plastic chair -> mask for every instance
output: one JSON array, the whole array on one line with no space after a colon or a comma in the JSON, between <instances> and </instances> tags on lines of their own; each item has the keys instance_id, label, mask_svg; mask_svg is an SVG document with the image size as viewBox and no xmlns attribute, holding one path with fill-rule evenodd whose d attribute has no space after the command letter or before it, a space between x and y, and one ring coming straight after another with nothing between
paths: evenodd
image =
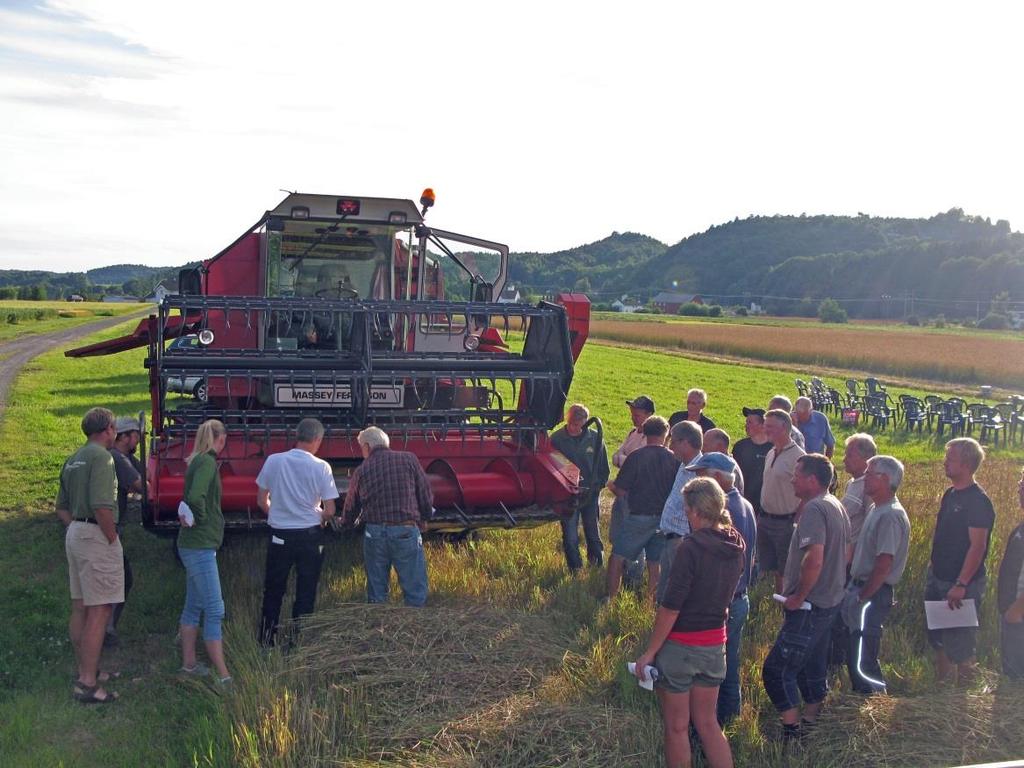
<instances>
[{"instance_id":1,"label":"plastic chair","mask_svg":"<svg viewBox=\"0 0 1024 768\"><path fill-rule=\"evenodd\" d=\"M929 430L932 428L932 421L940 415L942 405L945 401L939 395L926 395L923 399L925 404Z\"/></svg>"},{"instance_id":2,"label":"plastic chair","mask_svg":"<svg viewBox=\"0 0 1024 768\"><path fill-rule=\"evenodd\" d=\"M984 406L980 423L980 431L979 438L983 443L989 436L993 437L993 445L998 447L1000 434L1003 436L1003 442L1005 447L1005 435L1004 431L1005 425L999 413L996 409L989 406Z\"/></svg>"},{"instance_id":3,"label":"plastic chair","mask_svg":"<svg viewBox=\"0 0 1024 768\"><path fill-rule=\"evenodd\" d=\"M975 425L982 425L989 416L989 408L986 404L980 403L972 403L966 405L963 410L965 417L965 434L972 434Z\"/></svg>"},{"instance_id":4,"label":"plastic chair","mask_svg":"<svg viewBox=\"0 0 1024 768\"><path fill-rule=\"evenodd\" d=\"M893 417L893 413L886 402L885 398L879 395L869 395L864 397L864 409L866 417L870 418L872 426L881 428L884 431Z\"/></svg>"},{"instance_id":5,"label":"plastic chair","mask_svg":"<svg viewBox=\"0 0 1024 768\"><path fill-rule=\"evenodd\" d=\"M916 397L905 394L901 394L899 397L902 407L903 422L907 430L912 431L916 428L919 433L922 431L923 426L928 420L928 416L926 407L923 401Z\"/></svg>"},{"instance_id":6,"label":"plastic chair","mask_svg":"<svg viewBox=\"0 0 1024 768\"><path fill-rule=\"evenodd\" d=\"M965 419L964 415L961 411L961 403L954 399L941 402L940 411L937 417L936 435L942 435L948 425L950 432L950 436L954 437L958 434L962 434L965 427Z\"/></svg>"},{"instance_id":7,"label":"plastic chair","mask_svg":"<svg viewBox=\"0 0 1024 768\"><path fill-rule=\"evenodd\" d=\"M869 396L874 396L879 395L885 392L885 387L877 378L869 377L864 380L866 394Z\"/></svg>"}]
</instances>

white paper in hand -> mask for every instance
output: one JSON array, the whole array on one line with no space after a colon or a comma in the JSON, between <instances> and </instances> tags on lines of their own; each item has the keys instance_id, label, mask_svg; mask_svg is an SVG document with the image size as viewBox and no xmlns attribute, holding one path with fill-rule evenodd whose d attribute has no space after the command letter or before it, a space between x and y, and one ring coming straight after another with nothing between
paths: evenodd
<instances>
[{"instance_id":1,"label":"white paper in hand","mask_svg":"<svg viewBox=\"0 0 1024 768\"><path fill-rule=\"evenodd\" d=\"M778 593L774 593L772 596L775 601L779 602L784 604L788 598ZM812 606L810 602L804 601L798 610L811 610Z\"/></svg>"},{"instance_id":2,"label":"white paper in hand","mask_svg":"<svg viewBox=\"0 0 1024 768\"><path fill-rule=\"evenodd\" d=\"M193 513L189 506L183 501L181 501L177 509L179 520L184 527L194 527L195 521Z\"/></svg>"},{"instance_id":3,"label":"white paper in hand","mask_svg":"<svg viewBox=\"0 0 1024 768\"><path fill-rule=\"evenodd\" d=\"M936 601L925 601L925 608L928 630L934 630L962 627L979 627L975 599L964 599L962 603L962 607L958 609L951 609L946 600Z\"/></svg>"},{"instance_id":4,"label":"white paper in hand","mask_svg":"<svg viewBox=\"0 0 1024 768\"><path fill-rule=\"evenodd\" d=\"M645 680L638 680L638 685L642 688L649 691L653 691L654 681L658 678L659 674L657 668L651 665L648 665L644 668ZM635 662L627 662L627 668L630 674L635 676L636 667Z\"/></svg>"}]
</instances>

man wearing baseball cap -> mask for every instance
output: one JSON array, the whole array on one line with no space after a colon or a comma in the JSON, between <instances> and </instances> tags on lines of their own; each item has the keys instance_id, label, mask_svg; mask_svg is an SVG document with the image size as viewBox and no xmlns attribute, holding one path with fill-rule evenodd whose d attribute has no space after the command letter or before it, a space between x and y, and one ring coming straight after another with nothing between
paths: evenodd
<instances>
[{"instance_id":1,"label":"man wearing baseball cap","mask_svg":"<svg viewBox=\"0 0 1024 768\"><path fill-rule=\"evenodd\" d=\"M117 485L118 522L116 526L119 537L122 535L124 522L127 514L129 493L143 491L144 479L141 464L134 458L134 453L141 439L141 427L137 419L130 417L118 417L115 421L116 438L109 450L114 462ZM111 647L118 645L117 626L125 606L125 600L114 605L106 630L104 646ZM124 596L126 600L133 584L133 575L127 554L122 547L122 554L124 574Z\"/></svg>"},{"instance_id":2,"label":"man wearing baseball cap","mask_svg":"<svg viewBox=\"0 0 1024 768\"><path fill-rule=\"evenodd\" d=\"M612 455L612 464L616 467L621 468L630 454L648 444L641 428L643 423L655 413L655 403L648 395L640 395L631 400L626 400L625 404L629 407L633 428L616 452ZM619 536L623 521L628 512L628 502L626 496L616 496L613 502L609 530L609 537L612 547ZM641 554L640 559L626 563L625 570L627 583L638 583L642 581L645 555Z\"/></svg>"},{"instance_id":3,"label":"man wearing baseball cap","mask_svg":"<svg viewBox=\"0 0 1024 768\"><path fill-rule=\"evenodd\" d=\"M726 650L726 676L719 689L717 715L720 724L725 724L739 715L741 703L740 684L740 647L743 627L749 612L749 602L747 591L751 578L756 546L756 524L753 508L749 501L743 497L733 484L737 463L725 453L713 452L702 454L685 468L698 476L706 476L715 480L726 494L726 508L732 520L732 525L740 534L746 545L744 556L744 568L728 611Z\"/></svg>"}]
</instances>

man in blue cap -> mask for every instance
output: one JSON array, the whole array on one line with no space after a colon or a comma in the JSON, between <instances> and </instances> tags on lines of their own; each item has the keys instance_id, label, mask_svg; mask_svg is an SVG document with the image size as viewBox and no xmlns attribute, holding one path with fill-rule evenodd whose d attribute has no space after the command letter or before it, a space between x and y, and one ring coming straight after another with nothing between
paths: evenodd
<instances>
[{"instance_id":1,"label":"man in blue cap","mask_svg":"<svg viewBox=\"0 0 1024 768\"><path fill-rule=\"evenodd\" d=\"M747 592L755 555L756 525L753 507L734 485L734 480L737 464L730 456L719 452L712 452L703 454L685 468L698 476L706 476L715 480L726 494L726 508L730 515L733 527L740 533L746 545L744 556L744 569L728 612L726 652L726 676L719 690L717 712L719 723L723 725L739 715L741 702L740 693L740 651L742 630L749 611L749 601Z\"/></svg>"}]
</instances>

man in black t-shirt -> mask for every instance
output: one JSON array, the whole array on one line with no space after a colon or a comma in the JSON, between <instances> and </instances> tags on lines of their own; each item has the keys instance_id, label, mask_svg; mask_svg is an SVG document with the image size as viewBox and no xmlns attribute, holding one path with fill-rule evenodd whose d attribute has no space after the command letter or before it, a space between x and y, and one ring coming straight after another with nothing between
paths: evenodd
<instances>
[{"instance_id":1,"label":"man in black t-shirt","mask_svg":"<svg viewBox=\"0 0 1024 768\"><path fill-rule=\"evenodd\" d=\"M985 589L985 561L995 517L993 505L984 491L975 481L975 475L984 459L984 451L978 442L970 438L958 438L947 442L944 465L945 473L952 483L943 496L937 518L925 590L925 601L947 601L951 609L960 609L965 599L973 599L979 615L981 599ZM969 683L974 673L974 661L977 626L928 631L929 642L936 651L937 676L940 681L954 678L961 685Z\"/></svg>"},{"instance_id":2,"label":"man in black t-shirt","mask_svg":"<svg viewBox=\"0 0 1024 768\"><path fill-rule=\"evenodd\" d=\"M1001 616L1001 647L1003 671L1007 676L1020 679L1024 678L1024 522L1013 530L1008 538L1006 548L999 572L997 588L998 609ZM1024 471L1018 483L1018 499L1021 510L1024 511Z\"/></svg>"},{"instance_id":3,"label":"man in black t-shirt","mask_svg":"<svg viewBox=\"0 0 1024 768\"><path fill-rule=\"evenodd\" d=\"M119 513L118 532L120 537L128 510L128 497L130 493L143 491L144 477L134 453L141 439L141 433L139 421L131 417L118 417L115 422L117 433L114 444L109 450L114 462L118 488L117 493L117 501ZM125 601L114 605L106 630L104 647L112 647L118 644L117 626L124 609ZM133 573L126 552L122 550L124 574L124 595L126 600L133 585Z\"/></svg>"},{"instance_id":4,"label":"man in black t-shirt","mask_svg":"<svg viewBox=\"0 0 1024 768\"><path fill-rule=\"evenodd\" d=\"M703 411L707 404L707 395L703 389L692 389L687 392L686 410L674 412L669 418L669 428L680 422L686 420L692 421L700 426L703 434L716 427L715 422L705 415Z\"/></svg>"},{"instance_id":5,"label":"man in black t-shirt","mask_svg":"<svg viewBox=\"0 0 1024 768\"><path fill-rule=\"evenodd\" d=\"M745 429L747 436L734 444L732 454L740 469L744 478L743 496L753 505L756 514L762 514L760 500L765 460L772 446L767 437L764 425L765 409L744 407L742 411L745 418Z\"/></svg>"},{"instance_id":6,"label":"man in black t-shirt","mask_svg":"<svg viewBox=\"0 0 1024 768\"><path fill-rule=\"evenodd\" d=\"M646 552L649 596L653 603L660 574L660 560L665 540L659 529L662 511L673 486L680 461L664 444L669 425L663 417L651 416L641 426L647 444L629 455L615 480L608 483L608 488L618 497L626 496L628 510L621 523L618 536L612 541L613 549L608 568L607 583L609 600L614 599L620 587L624 563L637 559L641 552Z\"/></svg>"}]
</instances>

